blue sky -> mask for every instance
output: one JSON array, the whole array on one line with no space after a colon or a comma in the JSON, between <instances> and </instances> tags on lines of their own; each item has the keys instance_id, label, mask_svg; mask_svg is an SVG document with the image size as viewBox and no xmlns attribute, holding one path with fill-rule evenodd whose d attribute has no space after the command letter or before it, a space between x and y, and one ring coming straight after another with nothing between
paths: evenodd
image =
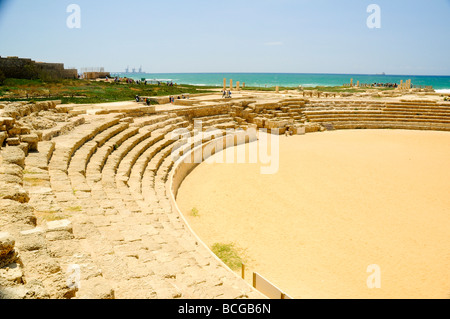
<instances>
[{"instance_id":1,"label":"blue sky","mask_svg":"<svg viewBox=\"0 0 450 319\"><path fill-rule=\"evenodd\" d=\"M418 75L450 75L450 0L419 1L415 0L244 0L196 0L192 1L116 0L0 0L0 55L27 57L38 61L59 62L65 63L66 67L103 67L112 72L124 70L127 66L139 68L151 73L178 72L275 72L298 73L354 73L369 74L378 73ZM71 29L67 27L66 21L70 14L65 11L70 4L78 4L81 9L81 29ZM368 29L366 22L368 17L367 8L372 3L381 7L381 29Z\"/></svg>"}]
</instances>

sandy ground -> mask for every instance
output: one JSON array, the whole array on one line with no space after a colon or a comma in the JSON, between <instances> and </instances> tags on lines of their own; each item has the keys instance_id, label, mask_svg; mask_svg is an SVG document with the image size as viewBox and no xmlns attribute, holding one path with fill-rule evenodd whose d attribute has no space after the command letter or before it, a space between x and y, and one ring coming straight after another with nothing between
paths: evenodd
<instances>
[{"instance_id":1,"label":"sandy ground","mask_svg":"<svg viewBox=\"0 0 450 319\"><path fill-rule=\"evenodd\" d=\"M250 282L252 270L258 272L294 298L450 298L450 133L394 130L358 130L319 133L290 137L280 137L280 168L277 174L261 175L260 164L202 164L188 176L179 191L177 202L194 230L209 246L215 243L236 243L246 261L248 271L245 275ZM380 270L381 288L368 289L367 281L372 272L367 272L369 265L377 265ZM198 208L199 216L195 217L190 213L193 207Z\"/></svg>"}]
</instances>

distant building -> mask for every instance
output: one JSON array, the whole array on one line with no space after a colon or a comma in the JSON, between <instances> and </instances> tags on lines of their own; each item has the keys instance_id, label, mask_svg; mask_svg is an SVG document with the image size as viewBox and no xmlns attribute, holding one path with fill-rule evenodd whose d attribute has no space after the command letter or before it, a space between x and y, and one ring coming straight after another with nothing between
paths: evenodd
<instances>
[{"instance_id":1,"label":"distant building","mask_svg":"<svg viewBox=\"0 0 450 319\"><path fill-rule=\"evenodd\" d=\"M75 69L65 69L63 63L54 63L36 62L30 59L27 59L15 57L7 57L5 58L0 56L0 71L4 77L8 78L31 79L78 79L78 71Z\"/></svg>"},{"instance_id":2,"label":"distant building","mask_svg":"<svg viewBox=\"0 0 450 319\"><path fill-rule=\"evenodd\" d=\"M97 79L106 78L106 77L110 78L111 76L109 72L84 72L83 74L83 78L86 79Z\"/></svg>"}]
</instances>

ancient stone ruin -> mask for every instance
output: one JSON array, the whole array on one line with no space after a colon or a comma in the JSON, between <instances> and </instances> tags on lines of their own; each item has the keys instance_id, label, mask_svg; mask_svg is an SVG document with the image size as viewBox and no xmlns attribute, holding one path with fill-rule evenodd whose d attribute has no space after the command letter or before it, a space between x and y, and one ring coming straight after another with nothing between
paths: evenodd
<instances>
[{"instance_id":1,"label":"ancient stone ruin","mask_svg":"<svg viewBox=\"0 0 450 319\"><path fill-rule=\"evenodd\" d=\"M228 129L244 132L257 128L280 134L301 134L336 129L367 128L389 128L443 130L450 131L450 104L429 101L391 101L316 99L276 96L261 98L255 94L225 102L217 97L198 99L148 107L140 103L115 106L90 106L60 105L59 101L2 103L0 109L0 298L24 299L51 298L55 299L74 298L110 299L115 298L204 298L265 298L215 257L188 228L174 205L173 193L187 172L179 168L173 154L185 155L199 132L194 123L202 120L202 130L212 132L200 141L205 146ZM182 142L173 139L171 134L182 128L186 133Z\"/></svg>"},{"instance_id":2,"label":"ancient stone ruin","mask_svg":"<svg viewBox=\"0 0 450 319\"><path fill-rule=\"evenodd\" d=\"M40 78L49 79L78 79L78 71L75 69L65 69L63 63L53 63L37 62L29 59L14 57L0 57L0 73L6 78L29 79L36 79Z\"/></svg>"}]
</instances>

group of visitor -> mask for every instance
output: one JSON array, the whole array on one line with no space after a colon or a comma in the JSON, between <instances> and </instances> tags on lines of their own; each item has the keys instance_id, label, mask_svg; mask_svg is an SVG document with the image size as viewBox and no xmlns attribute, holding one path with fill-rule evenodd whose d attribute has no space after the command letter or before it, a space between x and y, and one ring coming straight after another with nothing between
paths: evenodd
<instances>
[{"instance_id":1,"label":"group of visitor","mask_svg":"<svg viewBox=\"0 0 450 319\"><path fill-rule=\"evenodd\" d=\"M168 86L174 86L178 84L175 83L174 85L173 81L167 81L166 83L165 81L165 85ZM160 86L163 84L161 81L157 80L156 79L156 83L159 87ZM155 82L155 80L151 81L154 82Z\"/></svg>"},{"instance_id":2,"label":"group of visitor","mask_svg":"<svg viewBox=\"0 0 450 319\"><path fill-rule=\"evenodd\" d=\"M152 101L148 98L143 98L138 95L135 96L135 101L139 103L140 102L145 102L147 106L150 106L151 102Z\"/></svg>"},{"instance_id":3,"label":"group of visitor","mask_svg":"<svg viewBox=\"0 0 450 319\"><path fill-rule=\"evenodd\" d=\"M231 90L223 90L222 93L223 93L222 98L232 98L232 95Z\"/></svg>"},{"instance_id":4,"label":"group of visitor","mask_svg":"<svg viewBox=\"0 0 450 319\"><path fill-rule=\"evenodd\" d=\"M176 99L180 100L181 99L189 99L189 95L187 95L187 96L183 94L184 95L179 96L178 95ZM174 96L170 96L169 99L170 99L170 103L174 103L175 102L175 98Z\"/></svg>"}]
</instances>

